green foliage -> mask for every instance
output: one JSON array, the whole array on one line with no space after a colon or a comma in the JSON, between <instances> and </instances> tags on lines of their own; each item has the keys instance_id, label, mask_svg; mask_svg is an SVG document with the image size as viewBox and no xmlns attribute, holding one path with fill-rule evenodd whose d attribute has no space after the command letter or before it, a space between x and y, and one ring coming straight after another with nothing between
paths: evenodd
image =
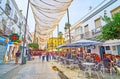
<instances>
[{"instance_id":1,"label":"green foliage","mask_svg":"<svg viewBox=\"0 0 120 79\"><path fill-rule=\"evenodd\" d=\"M71 24L67 23L65 23L65 25L64 29L66 29L70 28Z\"/></svg>"},{"instance_id":2,"label":"green foliage","mask_svg":"<svg viewBox=\"0 0 120 79\"><path fill-rule=\"evenodd\" d=\"M102 34L99 36L97 38L105 40L114 39L120 39L120 13L117 13L113 15L112 18L108 17L109 16L104 16L103 19L103 21L107 22L105 23L107 24L103 26L102 29Z\"/></svg>"},{"instance_id":3,"label":"green foliage","mask_svg":"<svg viewBox=\"0 0 120 79\"><path fill-rule=\"evenodd\" d=\"M63 35L63 33L61 31L57 34L59 35Z\"/></svg>"},{"instance_id":4,"label":"green foliage","mask_svg":"<svg viewBox=\"0 0 120 79\"><path fill-rule=\"evenodd\" d=\"M67 29L66 25L64 28L65 29Z\"/></svg>"},{"instance_id":5,"label":"green foliage","mask_svg":"<svg viewBox=\"0 0 120 79\"><path fill-rule=\"evenodd\" d=\"M19 10L20 13L24 12L22 11L24 10Z\"/></svg>"},{"instance_id":6,"label":"green foliage","mask_svg":"<svg viewBox=\"0 0 120 79\"><path fill-rule=\"evenodd\" d=\"M32 43L28 44L28 46L29 47L33 48L33 50L38 50L39 49L39 45L36 43Z\"/></svg>"},{"instance_id":7,"label":"green foliage","mask_svg":"<svg viewBox=\"0 0 120 79\"><path fill-rule=\"evenodd\" d=\"M59 32L58 35L59 38L62 38L63 34L62 32Z\"/></svg>"}]
</instances>

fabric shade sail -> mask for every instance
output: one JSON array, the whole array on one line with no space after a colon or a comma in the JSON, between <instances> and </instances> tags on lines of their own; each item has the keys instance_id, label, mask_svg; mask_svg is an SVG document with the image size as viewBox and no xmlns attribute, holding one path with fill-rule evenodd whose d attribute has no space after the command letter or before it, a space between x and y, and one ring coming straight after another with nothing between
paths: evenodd
<instances>
[{"instance_id":1,"label":"fabric shade sail","mask_svg":"<svg viewBox=\"0 0 120 79\"><path fill-rule=\"evenodd\" d=\"M30 2L31 6L35 21L36 25L36 36L44 39L44 42L43 42L39 40L42 44L44 43L47 43L47 41L50 36L57 26L62 18L66 12L67 9L70 5L73 0L30 0ZM44 44L44 46L45 45L47 44Z\"/></svg>"}]
</instances>

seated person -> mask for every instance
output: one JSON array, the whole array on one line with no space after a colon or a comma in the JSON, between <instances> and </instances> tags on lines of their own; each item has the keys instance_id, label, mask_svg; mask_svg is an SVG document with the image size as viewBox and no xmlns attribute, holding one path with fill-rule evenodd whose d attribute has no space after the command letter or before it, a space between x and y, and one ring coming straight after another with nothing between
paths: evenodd
<instances>
[{"instance_id":1,"label":"seated person","mask_svg":"<svg viewBox=\"0 0 120 79\"><path fill-rule=\"evenodd\" d=\"M92 59L90 54L87 54L85 58L86 62L92 62Z\"/></svg>"},{"instance_id":2,"label":"seated person","mask_svg":"<svg viewBox=\"0 0 120 79\"><path fill-rule=\"evenodd\" d=\"M119 67L120 67L120 61L119 59L116 65Z\"/></svg>"},{"instance_id":3,"label":"seated person","mask_svg":"<svg viewBox=\"0 0 120 79\"><path fill-rule=\"evenodd\" d=\"M100 62L100 60L101 60L99 55L96 55L94 58L95 61Z\"/></svg>"},{"instance_id":4,"label":"seated person","mask_svg":"<svg viewBox=\"0 0 120 79\"><path fill-rule=\"evenodd\" d=\"M109 55L104 58L103 59L103 64L106 69L107 67L107 71L110 72L111 60Z\"/></svg>"},{"instance_id":5,"label":"seated person","mask_svg":"<svg viewBox=\"0 0 120 79\"><path fill-rule=\"evenodd\" d=\"M120 73L120 57L119 59L115 66L114 67L116 71Z\"/></svg>"},{"instance_id":6,"label":"seated person","mask_svg":"<svg viewBox=\"0 0 120 79\"><path fill-rule=\"evenodd\" d=\"M68 60L69 59L71 58L71 55L68 51L65 56Z\"/></svg>"}]
</instances>

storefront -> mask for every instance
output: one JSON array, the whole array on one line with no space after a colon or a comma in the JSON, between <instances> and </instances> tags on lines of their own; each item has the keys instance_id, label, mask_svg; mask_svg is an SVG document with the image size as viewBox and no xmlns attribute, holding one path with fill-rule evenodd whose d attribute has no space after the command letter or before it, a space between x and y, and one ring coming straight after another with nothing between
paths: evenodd
<instances>
[{"instance_id":1,"label":"storefront","mask_svg":"<svg viewBox=\"0 0 120 79\"><path fill-rule=\"evenodd\" d=\"M16 53L20 48L20 44L18 43L10 42L9 40L7 51L7 56L6 54L7 58L7 61L10 61L15 59L15 55Z\"/></svg>"},{"instance_id":2,"label":"storefront","mask_svg":"<svg viewBox=\"0 0 120 79\"><path fill-rule=\"evenodd\" d=\"M0 63L5 62L4 58L6 53L7 48L6 39L5 37L1 36L0 37Z\"/></svg>"}]
</instances>

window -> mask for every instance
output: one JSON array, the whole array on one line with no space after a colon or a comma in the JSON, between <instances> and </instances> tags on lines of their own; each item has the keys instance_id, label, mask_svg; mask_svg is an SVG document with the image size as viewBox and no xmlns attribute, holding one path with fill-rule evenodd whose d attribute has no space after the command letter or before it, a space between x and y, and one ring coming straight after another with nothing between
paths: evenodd
<instances>
[{"instance_id":1,"label":"window","mask_svg":"<svg viewBox=\"0 0 120 79\"><path fill-rule=\"evenodd\" d=\"M106 50L110 50L110 46L106 46Z\"/></svg>"},{"instance_id":2,"label":"window","mask_svg":"<svg viewBox=\"0 0 120 79\"><path fill-rule=\"evenodd\" d=\"M87 24L85 27L84 25L84 31L87 32L89 31L88 26Z\"/></svg>"},{"instance_id":3,"label":"window","mask_svg":"<svg viewBox=\"0 0 120 79\"><path fill-rule=\"evenodd\" d=\"M120 6L119 6L111 11L111 12L112 17L115 13L120 12Z\"/></svg>"},{"instance_id":4,"label":"window","mask_svg":"<svg viewBox=\"0 0 120 79\"><path fill-rule=\"evenodd\" d=\"M18 22L18 18L15 12L14 18L14 22L17 23Z\"/></svg>"},{"instance_id":5,"label":"window","mask_svg":"<svg viewBox=\"0 0 120 79\"><path fill-rule=\"evenodd\" d=\"M84 25L85 36L89 36L89 29L87 24L85 27Z\"/></svg>"},{"instance_id":6,"label":"window","mask_svg":"<svg viewBox=\"0 0 120 79\"><path fill-rule=\"evenodd\" d=\"M11 8L9 4L6 4L6 6L5 11L7 15L10 15L11 11Z\"/></svg>"},{"instance_id":7,"label":"window","mask_svg":"<svg viewBox=\"0 0 120 79\"><path fill-rule=\"evenodd\" d=\"M116 46L112 46L113 51L115 51L116 50Z\"/></svg>"},{"instance_id":8,"label":"window","mask_svg":"<svg viewBox=\"0 0 120 79\"><path fill-rule=\"evenodd\" d=\"M102 19L98 18L94 21L95 23L95 27L97 28L101 27L101 20Z\"/></svg>"},{"instance_id":9,"label":"window","mask_svg":"<svg viewBox=\"0 0 120 79\"><path fill-rule=\"evenodd\" d=\"M80 26L76 28L75 33L76 35L81 34L82 34L82 27Z\"/></svg>"},{"instance_id":10,"label":"window","mask_svg":"<svg viewBox=\"0 0 120 79\"><path fill-rule=\"evenodd\" d=\"M81 26L80 29L80 34L84 33L82 32L83 30Z\"/></svg>"},{"instance_id":11,"label":"window","mask_svg":"<svg viewBox=\"0 0 120 79\"><path fill-rule=\"evenodd\" d=\"M3 0L0 0L0 4L2 1Z\"/></svg>"},{"instance_id":12,"label":"window","mask_svg":"<svg viewBox=\"0 0 120 79\"><path fill-rule=\"evenodd\" d=\"M12 30L12 33L15 33L15 28L13 26Z\"/></svg>"}]
</instances>

